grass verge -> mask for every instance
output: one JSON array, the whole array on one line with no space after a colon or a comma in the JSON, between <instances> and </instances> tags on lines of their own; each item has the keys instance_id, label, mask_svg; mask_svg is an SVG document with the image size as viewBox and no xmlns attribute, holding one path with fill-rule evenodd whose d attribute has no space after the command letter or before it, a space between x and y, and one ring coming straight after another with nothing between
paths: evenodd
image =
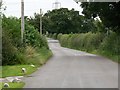
<instances>
[{"instance_id":1,"label":"grass verge","mask_svg":"<svg viewBox=\"0 0 120 90\"><path fill-rule=\"evenodd\" d=\"M90 53L100 55L110 59L111 60L115 62L120 63L120 55L114 55L110 53L105 51L95 50L91 52L88 53Z\"/></svg>"},{"instance_id":2,"label":"grass verge","mask_svg":"<svg viewBox=\"0 0 120 90\"><path fill-rule=\"evenodd\" d=\"M25 55L27 56L26 59L26 63L28 64L30 64L39 65L37 66L42 65L52 56L52 54L51 50L44 48L44 47L40 49L36 48L28 47L28 50L27 48Z\"/></svg>"},{"instance_id":3,"label":"grass verge","mask_svg":"<svg viewBox=\"0 0 120 90\"><path fill-rule=\"evenodd\" d=\"M8 85L9 83L9 88L23 88L25 84L24 82L16 83L9 82ZM0 90L4 87L4 83L0 83ZM8 90L8 89L7 88L7 90Z\"/></svg>"},{"instance_id":4,"label":"grass verge","mask_svg":"<svg viewBox=\"0 0 120 90\"><path fill-rule=\"evenodd\" d=\"M29 65L15 65L13 66L3 66L2 69L2 77L5 78L3 77L16 76L23 76L23 74L21 70L21 68L26 68L26 72L27 70L26 75L28 75L32 73L37 70L37 66L35 67L33 67Z\"/></svg>"},{"instance_id":5,"label":"grass verge","mask_svg":"<svg viewBox=\"0 0 120 90\"><path fill-rule=\"evenodd\" d=\"M6 66L2 66L2 78L8 77L11 76L23 76L23 74L21 70L21 68L26 68L26 72L27 70L26 75L27 75L31 74L37 70L37 68L46 63L48 59L52 56L52 52L49 50L45 48L37 49L30 47L28 47L28 48L24 55L26 56L26 60L25 58L26 64L24 65L20 65ZM32 67L31 64L35 65L35 67ZM0 77L1 79L1 75Z\"/></svg>"}]
</instances>

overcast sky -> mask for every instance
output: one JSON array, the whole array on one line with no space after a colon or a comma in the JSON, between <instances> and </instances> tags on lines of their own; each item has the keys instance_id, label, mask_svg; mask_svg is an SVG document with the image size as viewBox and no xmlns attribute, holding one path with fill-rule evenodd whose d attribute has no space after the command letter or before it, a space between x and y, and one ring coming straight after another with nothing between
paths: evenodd
<instances>
[{"instance_id":1,"label":"overcast sky","mask_svg":"<svg viewBox=\"0 0 120 90\"><path fill-rule=\"evenodd\" d=\"M48 9L49 10L52 10L53 9L52 5L56 0L24 0L25 4L25 9L24 13L25 11L25 16L33 16L35 12L38 13L39 13L39 9L42 8L43 12L46 13ZM6 12L5 10L4 12L6 16L13 16L20 17L21 15L21 2L20 4L21 0L3 0L5 6L7 6ZM61 7L66 8L72 9L73 7L76 11L77 10L81 12L82 10L79 5L74 2L74 0L58 0L61 4Z\"/></svg>"}]
</instances>

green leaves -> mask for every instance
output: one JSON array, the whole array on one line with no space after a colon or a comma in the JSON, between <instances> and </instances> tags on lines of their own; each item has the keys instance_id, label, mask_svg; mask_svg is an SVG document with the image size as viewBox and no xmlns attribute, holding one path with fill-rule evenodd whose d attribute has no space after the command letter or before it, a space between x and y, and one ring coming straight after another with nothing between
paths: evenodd
<instances>
[{"instance_id":1,"label":"green leaves","mask_svg":"<svg viewBox=\"0 0 120 90\"><path fill-rule=\"evenodd\" d=\"M58 33L56 34L61 33L65 33L63 34L74 32L72 33L76 33L80 32L81 25L83 17L84 16L79 15L79 12L74 10L75 9L69 10L66 8L60 8L62 9L57 9L50 11L48 11L43 17L43 21L42 19L43 23L43 28L44 34L47 30L49 33ZM30 19L30 23L36 27L38 30L39 28L39 15L37 14L35 14L34 18L32 18Z\"/></svg>"},{"instance_id":2,"label":"green leaves","mask_svg":"<svg viewBox=\"0 0 120 90\"><path fill-rule=\"evenodd\" d=\"M43 46L48 48L47 42L44 36L41 36L37 30L32 26L31 25L27 25L25 32L25 40L26 44L31 45L34 47L39 47L39 48L43 47Z\"/></svg>"},{"instance_id":3,"label":"green leaves","mask_svg":"<svg viewBox=\"0 0 120 90\"><path fill-rule=\"evenodd\" d=\"M21 43L21 31L20 27L21 27L20 21L21 20L15 17L11 17L7 18L8 17L3 16L3 33L2 40L3 38L2 47L2 59L3 65L8 65L23 64L25 63L25 59L26 55L25 57L24 52L25 50L27 45L37 48L41 48L44 47L48 49L48 47L47 42L45 37L40 35L38 31L39 30L37 30L31 25L29 25L27 20L25 20L25 24L24 39L24 43Z\"/></svg>"},{"instance_id":4,"label":"green leaves","mask_svg":"<svg viewBox=\"0 0 120 90\"><path fill-rule=\"evenodd\" d=\"M102 21L102 22L105 26L105 27L109 28L113 28L111 29L116 32L120 32L120 19L119 21L120 17L120 1L118 2L82 2L81 6L83 9L83 13L87 19L94 18L98 16L99 16Z\"/></svg>"},{"instance_id":5,"label":"green leaves","mask_svg":"<svg viewBox=\"0 0 120 90\"><path fill-rule=\"evenodd\" d=\"M62 46L75 49L80 50L86 51L91 53L96 52L98 54L102 54L100 55L106 56L110 58L119 62L120 62L120 37L119 35L116 34L118 33L112 32L111 31L109 35L107 35L104 33L92 33L91 32L87 33L83 34L84 33L78 34L62 34L64 35L58 34L58 38L61 45Z\"/></svg>"}]
</instances>

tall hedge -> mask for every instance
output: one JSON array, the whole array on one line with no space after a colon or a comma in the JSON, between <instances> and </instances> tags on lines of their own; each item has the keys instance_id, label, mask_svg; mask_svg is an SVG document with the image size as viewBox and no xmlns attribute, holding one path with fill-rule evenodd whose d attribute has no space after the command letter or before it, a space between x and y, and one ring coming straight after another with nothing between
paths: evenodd
<instances>
[{"instance_id":1,"label":"tall hedge","mask_svg":"<svg viewBox=\"0 0 120 90\"><path fill-rule=\"evenodd\" d=\"M13 42L11 38L10 40L9 33L3 30L2 39L2 65L9 65L20 64L24 63L24 58L25 57L21 56L21 54L17 47L16 48L13 44Z\"/></svg>"},{"instance_id":2,"label":"tall hedge","mask_svg":"<svg viewBox=\"0 0 120 90\"><path fill-rule=\"evenodd\" d=\"M58 34L58 35L61 46L75 49L80 50L86 51L89 52L95 52L102 55L109 57L116 60L120 61L120 36L114 32L110 32L109 34L103 33L95 33L87 32L89 33L71 34L62 34L64 35Z\"/></svg>"},{"instance_id":3,"label":"tall hedge","mask_svg":"<svg viewBox=\"0 0 120 90\"><path fill-rule=\"evenodd\" d=\"M112 33L114 32L111 33L107 36L106 36L101 44L99 49L102 55L106 55L112 58L113 60L115 56L115 61L116 59L119 63L120 61L120 36L116 33Z\"/></svg>"}]
</instances>

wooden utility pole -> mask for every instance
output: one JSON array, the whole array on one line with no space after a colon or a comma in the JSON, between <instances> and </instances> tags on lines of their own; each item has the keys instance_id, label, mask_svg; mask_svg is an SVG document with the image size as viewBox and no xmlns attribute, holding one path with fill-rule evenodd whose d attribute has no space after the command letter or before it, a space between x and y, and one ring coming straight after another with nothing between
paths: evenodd
<instances>
[{"instance_id":1,"label":"wooden utility pole","mask_svg":"<svg viewBox=\"0 0 120 90\"><path fill-rule=\"evenodd\" d=\"M0 66L2 66L2 0L0 0ZM2 76L1 74L0 76Z\"/></svg>"},{"instance_id":2,"label":"wooden utility pole","mask_svg":"<svg viewBox=\"0 0 120 90\"><path fill-rule=\"evenodd\" d=\"M40 33L42 36L42 9L40 9Z\"/></svg>"},{"instance_id":3,"label":"wooden utility pole","mask_svg":"<svg viewBox=\"0 0 120 90\"><path fill-rule=\"evenodd\" d=\"M21 0L21 42L23 43L24 31L24 0Z\"/></svg>"}]
</instances>

